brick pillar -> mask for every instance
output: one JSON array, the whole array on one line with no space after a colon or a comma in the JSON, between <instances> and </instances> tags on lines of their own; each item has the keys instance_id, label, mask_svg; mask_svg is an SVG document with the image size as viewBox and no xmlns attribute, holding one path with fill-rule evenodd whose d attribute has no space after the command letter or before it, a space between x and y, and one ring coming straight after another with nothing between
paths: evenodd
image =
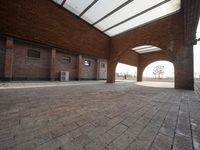
<instances>
[{"instance_id":1,"label":"brick pillar","mask_svg":"<svg viewBox=\"0 0 200 150\"><path fill-rule=\"evenodd\" d=\"M143 68L139 66L137 68L137 82L141 82L142 80Z\"/></svg>"},{"instance_id":2,"label":"brick pillar","mask_svg":"<svg viewBox=\"0 0 200 150\"><path fill-rule=\"evenodd\" d=\"M5 58L5 62L4 75L4 79L9 81L12 80L13 74L12 75L13 69L13 63L14 47L14 42L13 38L7 37L6 42L6 47Z\"/></svg>"},{"instance_id":3,"label":"brick pillar","mask_svg":"<svg viewBox=\"0 0 200 150\"><path fill-rule=\"evenodd\" d=\"M175 88L178 89L184 89L193 90L194 88L194 81L193 64L193 45L189 45L185 46L180 50L177 52L177 56L175 62L174 61L175 73Z\"/></svg>"},{"instance_id":4,"label":"brick pillar","mask_svg":"<svg viewBox=\"0 0 200 150\"><path fill-rule=\"evenodd\" d=\"M137 82L141 82L142 80L143 69L142 64L141 56L139 54L138 60L137 73Z\"/></svg>"},{"instance_id":5,"label":"brick pillar","mask_svg":"<svg viewBox=\"0 0 200 150\"><path fill-rule=\"evenodd\" d=\"M114 83L115 81L115 71L117 63L118 62L115 62L108 60L107 67L107 83Z\"/></svg>"},{"instance_id":6,"label":"brick pillar","mask_svg":"<svg viewBox=\"0 0 200 150\"><path fill-rule=\"evenodd\" d=\"M50 73L50 79L51 81L55 81L55 72L56 66L55 68L56 58L56 50L54 47L51 51L51 60Z\"/></svg>"},{"instance_id":7,"label":"brick pillar","mask_svg":"<svg viewBox=\"0 0 200 150\"><path fill-rule=\"evenodd\" d=\"M79 81L81 79L81 75L82 65L82 55L79 55L78 58L77 71L77 77Z\"/></svg>"},{"instance_id":8,"label":"brick pillar","mask_svg":"<svg viewBox=\"0 0 200 150\"><path fill-rule=\"evenodd\" d=\"M96 80L99 80L100 68L100 61L101 60L97 59L96 72Z\"/></svg>"}]
</instances>

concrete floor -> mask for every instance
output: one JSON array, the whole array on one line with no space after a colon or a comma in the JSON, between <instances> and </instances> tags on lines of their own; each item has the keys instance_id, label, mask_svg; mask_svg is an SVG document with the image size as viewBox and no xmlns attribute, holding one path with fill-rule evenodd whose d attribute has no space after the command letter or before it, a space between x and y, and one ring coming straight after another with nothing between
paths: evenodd
<instances>
[{"instance_id":1,"label":"concrete floor","mask_svg":"<svg viewBox=\"0 0 200 150\"><path fill-rule=\"evenodd\" d=\"M0 150L8 150L12 149L19 150L95 150L144 150L148 149L153 150L185 150L200 149L200 99L195 91L178 90L172 89L173 85L169 83L158 83L144 82L137 84L133 82L118 82L115 84L107 84L104 82L89 82L85 81L83 82L69 82L65 83L57 82L49 83L51 82L2 83L0 85Z\"/></svg>"}]
</instances>

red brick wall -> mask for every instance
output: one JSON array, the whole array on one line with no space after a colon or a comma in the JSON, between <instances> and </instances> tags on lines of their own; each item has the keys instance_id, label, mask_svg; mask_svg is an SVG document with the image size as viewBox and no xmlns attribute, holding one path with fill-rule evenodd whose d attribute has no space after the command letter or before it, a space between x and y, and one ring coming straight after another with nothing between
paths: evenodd
<instances>
[{"instance_id":1,"label":"red brick wall","mask_svg":"<svg viewBox=\"0 0 200 150\"><path fill-rule=\"evenodd\" d=\"M31 80L36 80L40 79L44 80L48 80L50 76L50 49L45 48L19 42L16 42L15 40L14 47L14 53L13 72L13 79L17 79L22 80L20 79ZM29 58L27 55L28 48L29 49L31 49L40 51L40 58Z\"/></svg>"},{"instance_id":2,"label":"red brick wall","mask_svg":"<svg viewBox=\"0 0 200 150\"><path fill-rule=\"evenodd\" d=\"M4 74L4 68L5 54L5 46L6 42L5 44L5 39L0 37L0 79L3 78Z\"/></svg>"},{"instance_id":3,"label":"red brick wall","mask_svg":"<svg viewBox=\"0 0 200 150\"><path fill-rule=\"evenodd\" d=\"M14 36L27 40L39 42L46 44L52 45L52 46L64 49L68 49L79 54L83 54L101 58L109 58L109 46L110 38L93 27L67 11L68 10L63 9L56 4L49 0L19 0L15 1L11 0L0 0L0 33L3 34Z\"/></svg>"},{"instance_id":4,"label":"red brick wall","mask_svg":"<svg viewBox=\"0 0 200 150\"><path fill-rule=\"evenodd\" d=\"M122 63L134 66L137 66L138 64L138 55L140 55L136 53L131 50L127 50L126 52L122 54L123 55L119 58L119 62Z\"/></svg>"},{"instance_id":5,"label":"red brick wall","mask_svg":"<svg viewBox=\"0 0 200 150\"><path fill-rule=\"evenodd\" d=\"M138 46L147 45L152 45L160 48L164 50L169 51L172 53L178 50L183 41L183 16L182 12L178 13L151 23L145 25L116 36L112 38L112 48L111 59L115 59L119 60L126 51L130 51L133 48ZM131 61L130 63L127 64L131 64Z\"/></svg>"},{"instance_id":6,"label":"red brick wall","mask_svg":"<svg viewBox=\"0 0 200 150\"><path fill-rule=\"evenodd\" d=\"M76 80L77 78L77 65L78 57L75 55L71 55L60 52L57 51L56 54L56 67L55 65L56 71L56 80L60 80L60 71L69 71L69 80ZM63 60L63 56L67 56L71 58L71 63L64 63Z\"/></svg>"},{"instance_id":7,"label":"red brick wall","mask_svg":"<svg viewBox=\"0 0 200 150\"><path fill-rule=\"evenodd\" d=\"M35 43L24 41L25 40L14 39L14 44L13 65L13 70L12 74L14 80L49 80L50 77L51 53L52 48L44 45L42 46ZM78 55L72 54L68 54L64 52L65 50L58 49L56 52L55 71L55 76L56 80L60 80L60 71L69 71L69 80L76 80L78 77ZM84 55L82 59L81 66L80 79L86 79L88 80L97 78L97 59L85 56ZM0 47L2 51L0 51L2 55L0 57L0 78L4 78L4 57L6 38L4 37L0 38ZM28 49L40 51L40 58L32 58L28 57L27 52L28 54ZM69 64L63 62L63 56L67 56L71 57L71 63L67 63ZM85 60L90 60L91 62L91 66L85 66L84 63ZM103 72L101 69L101 74L103 74L102 78L106 77L106 71L107 73L106 67ZM101 62L107 63L106 62L106 60L100 58Z\"/></svg>"},{"instance_id":8,"label":"red brick wall","mask_svg":"<svg viewBox=\"0 0 200 150\"><path fill-rule=\"evenodd\" d=\"M96 79L97 73L97 67L96 69L97 65L97 61L96 59L84 56L82 58L81 68L80 79ZM90 60L91 62L91 66L85 66L84 63L85 60Z\"/></svg>"},{"instance_id":9,"label":"red brick wall","mask_svg":"<svg viewBox=\"0 0 200 150\"><path fill-rule=\"evenodd\" d=\"M116 36L112 37L111 41L111 45L112 49L110 54L109 67L110 72L108 72L108 82L114 82L114 72L117 62L122 62L128 64L137 64L139 76L141 79L141 74L143 71L143 67L144 67L153 61L160 60L161 55L153 55L153 56L149 54L145 55L131 56L133 54L128 54L131 49L138 46L146 45L150 45L158 47L162 49L164 53L162 54L162 58L166 60L170 60L177 65L175 65L175 69L176 69L179 64L178 58L183 62L184 57L179 58L182 55L177 53L179 52L184 53L184 43L183 12L181 11L175 14L158 20L137 28L121 34ZM177 76L179 72L191 72L188 67L188 71L181 69L176 70L175 71ZM179 80L180 78L178 77L175 79ZM179 83L183 83L182 81ZM187 86L186 84L183 86Z\"/></svg>"},{"instance_id":10,"label":"red brick wall","mask_svg":"<svg viewBox=\"0 0 200 150\"><path fill-rule=\"evenodd\" d=\"M140 60L140 67L144 68L145 70L145 66L146 67L153 62L162 60L169 61L173 63L173 62L170 58L165 52L163 49L162 51L154 52L143 54L141 55Z\"/></svg>"}]
</instances>

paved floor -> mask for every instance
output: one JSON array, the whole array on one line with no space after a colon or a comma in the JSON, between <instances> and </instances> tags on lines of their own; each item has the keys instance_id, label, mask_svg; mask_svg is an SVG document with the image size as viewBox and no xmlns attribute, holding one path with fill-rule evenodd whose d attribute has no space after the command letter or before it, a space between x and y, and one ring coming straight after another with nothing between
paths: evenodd
<instances>
[{"instance_id":1,"label":"paved floor","mask_svg":"<svg viewBox=\"0 0 200 150\"><path fill-rule=\"evenodd\" d=\"M160 83L161 89L157 83L156 87L149 87L149 85L156 85L153 83L140 83L139 85L133 82L119 82L115 84L107 84L103 82L75 82L72 85L72 82L59 84L55 82L50 84L48 82L34 84L28 83L22 84L18 83L12 84L1 84L0 95L0 150L8 150L12 149L17 150L100 150L144 150L148 149L153 150L185 150L200 149L200 99L194 91L176 90L167 85L168 88L162 88L166 85Z\"/></svg>"}]
</instances>

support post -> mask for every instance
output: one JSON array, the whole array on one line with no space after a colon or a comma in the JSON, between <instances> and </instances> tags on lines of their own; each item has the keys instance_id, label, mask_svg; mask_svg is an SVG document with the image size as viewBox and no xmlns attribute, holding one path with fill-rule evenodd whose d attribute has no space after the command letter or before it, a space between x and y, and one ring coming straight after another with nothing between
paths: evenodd
<instances>
[{"instance_id":1,"label":"support post","mask_svg":"<svg viewBox=\"0 0 200 150\"><path fill-rule=\"evenodd\" d=\"M108 60L107 69L107 83L114 83L115 81L115 71L117 63L118 62L114 62L110 60Z\"/></svg>"},{"instance_id":2,"label":"support post","mask_svg":"<svg viewBox=\"0 0 200 150\"><path fill-rule=\"evenodd\" d=\"M181 89L194 90L194 81L193 64L193 45L187 45L182 48L182 49L178 51L176 59L174 63L175 69L175 88L177 89Z\"/></svg>"},{"instance_id":3,"label":"support post","mask_svg":"<svg viewBox=\"0 0 200 150\"><path fill-rule=\"evenodd\" d=\"M141 82L142 80L142 78L143 68L139 66L137 68L137 82Z\"/></svg>"},{"instance_id":4,"label":"support post","mask_svg":"<svg viewBox=\"0 0 200 150\"><path fill-rule=\"evenodd\" d=\"M99 80L100 68L100 61L101 60L97 59L96 72L96 80Z\"/></svg>"},{"instance_id":5,"label":"support post","mask_svg":"<svg viewBox=\"0 0 200 150\"><path fill-rule=\"evenodd\" d=\"M55 67L56 59L56 50L54 47L51 51L51 61L50 74L50 79L51 81L55 81L55 73L56 65Z\"/></svg>"},{"instance_id":6,"label":"support post","mask_svg":"<svg viewBox=\"0 0 200 150\"><path fill-rule=\"evenodd\" d=\"M81 80L81 76L82 66L82 55L78 55L78 59L77 70L77 76L78 80Z\"/></svg>"},{"instance_id":7,"label":"support post","mask_svg":"<svg viewBox=\"0 0 200 150\"><path fill-rule=\"evenodd\" d=\"M6 47L5 58L5 62L4 75L4 79L8 81L11 81L13 77L13 63L14 47L14 42L13 38L7 37L6 40Z\"/></svg>"}]
</instances>

